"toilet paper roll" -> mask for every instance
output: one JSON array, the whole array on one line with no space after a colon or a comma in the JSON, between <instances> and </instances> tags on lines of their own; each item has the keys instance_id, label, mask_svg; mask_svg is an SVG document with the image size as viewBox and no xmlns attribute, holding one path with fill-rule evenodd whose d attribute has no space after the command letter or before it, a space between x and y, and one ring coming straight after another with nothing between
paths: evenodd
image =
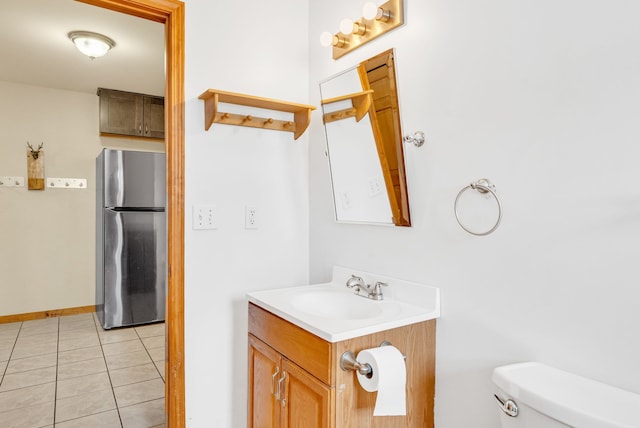
<instances>
[{"instance_id":1,"label":"toilet paper roll","mask_svg":"<svg viewBox=\"0 0 640 428\"><path fill-rule=\"evenodd\" d=\"M372 369L372 375L369 379L366 375L357 374L358 381L363 389L370 392L377 391L377 396L373 416L387 416L406 415L406 368L404 358L401 352L396 348L392 346L383 346L377 348L367 349L359 352L356 358L362 364L368 363Z\"/></svg>"}]
</instances>

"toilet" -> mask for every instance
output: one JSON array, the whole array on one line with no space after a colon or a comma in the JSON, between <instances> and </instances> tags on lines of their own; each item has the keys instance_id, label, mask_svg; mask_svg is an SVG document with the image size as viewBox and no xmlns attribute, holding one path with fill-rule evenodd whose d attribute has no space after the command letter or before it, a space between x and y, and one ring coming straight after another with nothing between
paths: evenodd
<instances>
[{"instance_id":1,"label":"toilet","mask_svg":"<svg viewBox=\"0 0 640 428\"><path fill-rule=\"evenodd\" d=\"M502 428L640 428L640 395L535 362L527 362L499 367L493 370L492 381L496 385L495 396Z\"/></svg>"}]
</instances>

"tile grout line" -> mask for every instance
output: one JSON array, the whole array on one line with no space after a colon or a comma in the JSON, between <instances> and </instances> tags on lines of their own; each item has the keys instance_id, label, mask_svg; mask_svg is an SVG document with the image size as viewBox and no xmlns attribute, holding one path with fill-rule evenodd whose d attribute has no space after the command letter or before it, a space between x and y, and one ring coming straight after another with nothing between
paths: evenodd
<instances>
[{"instance_id":1,"label":"tile grout line","mask_svg":"<svg viewBox=\"0 0 640 428\"><path fill-rule=\"evenodd\" d=\"M122 428L123 424L119 406L116 398L114 389L109 368L107 364L102 342L99 332L98 328L99 328L97 320L95 316L92 316L96 330L96 334L98 335L98 340L103 359L105 363L105 366L109 380L114 401L119 421Z\"/></svg>"},{"instance_id":2,"label":"tile grout line","mask_svg":"<svg viewBox=\"0 0 640 428\"><path fill-rule=\"evenodd\" d=\"M143 346L148 356L151 360L154 367L158 373L161 377L160 378L165 386L165 391L162 398L165 407L166 409L166 382L164 376L160 372L148 349L138 331L135 327L134 329L135 332ZM158 399L153 399L149 400L142 402L143 403L149 403ZM122 408L129 407L134 405L141 404L141 403L137 403L138 404L133 404L129 406L125 406ZM165 424L167 423L166 418L166 412L165 415ZM166 343L166 332L164 336ZM166 372L165 375L166 377Z\"/></svg>"},{"instance_id":3,"label":"tile grout line","mask_svg":"<svg viewBox=\"0 0 640 428\"><path fill-rule=\"evenodd\" d=\"M156 370L161 377L162 381L166 386L166 382L165 379L166 373L163 375L159 370L155 362L150 354L149 350L144 343L137 330L137 329L134 328L134 330L145 350L145 351L151 360ZM166 333L165 335L165 343L166 341ZM160 337L158 336L151 336L154 337ZM165 399L166 401L166 397L164 397Z\"/></svg>"},{"instance_id":4,"label":"tile grout line","mask_svg":"<svg viewBox=\"0 0 640 428\"><path fill-rule=\"evenodd\" d=\"M53 425L55 428L56 422L57 400L58 378L58 373L59 365L58 363L59 359L60 337L60 319L58 316L57 323L57 330L56 353L56 367L55 376L54 395L54 399L53 406L54 404L53 415Z\"/></svg>"},{"instance_id":5,"label":"tile grout line","mask_svg":"<svg viewBox=\"0 0 640 428\"><path fill-rule=\"evenodd\" d=\"M1 387L3 382L4 383L7 369L8 371L9 364L11 361L18 339L21 330L24 322L20 322L20 325L16 334L13 345L11 351L11 352L8 357L7 363L4 369L2 374L2 378L0 380L0 385Z\"/></svg>"},{"instance_id":6,"label":"tile grout line","mask_svg":"<svg viewBox=\"0 0 640 428\"><path fill-rule=\"evenodd\" d=\"M7 371L9 367L9 362L10 364L18 339L19 335L23 325L23 322L20 322L20 325L16 334L12 348L10 353L8 357L7 363L4 369L2 374L2 378L0 380L0 387L1 387L5 380L6 375L6 371Z\"/></svg>"}]
</instances>

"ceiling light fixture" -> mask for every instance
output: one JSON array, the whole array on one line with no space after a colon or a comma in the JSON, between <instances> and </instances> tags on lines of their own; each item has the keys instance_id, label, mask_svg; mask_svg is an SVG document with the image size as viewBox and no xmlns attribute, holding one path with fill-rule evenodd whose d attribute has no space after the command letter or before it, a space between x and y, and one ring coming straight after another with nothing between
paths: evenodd
<instances>
[{"instance_id":1,"label":"ceiling light fixture","mask_svg":"<svg viewBox=\"0 0 640 428\"><path fill-rule=\"evenodd\" d=\"M85 31L75 31L68 33L69 39L73 42L79 51L93 60L95 58L104 56L107 52L115 46L115 42L111 39L103 35L97 33Z\"/></svg>"}]
</instances>

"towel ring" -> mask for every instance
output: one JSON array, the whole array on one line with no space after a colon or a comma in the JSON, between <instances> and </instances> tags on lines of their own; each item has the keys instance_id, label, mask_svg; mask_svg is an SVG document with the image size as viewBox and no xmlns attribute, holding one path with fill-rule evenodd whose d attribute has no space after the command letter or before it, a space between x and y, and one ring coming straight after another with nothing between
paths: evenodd
<instances>
[{"instance_id":1,"label":"towel ring","mask_svg":"<svg viewBox=\"0 0 640 428\"><path fill-rule=\"evenodd\" d=\"M484 178L472 183L460 190L454 202L454 211L457 222L465 231L473 235L480 236L484 236L489 234L496 230L500 223L502 218L502 207L499 199L495 192L495 187L488 179ZM498 217L496 222L492 228L484 232L475 232L463 225L459 217L458 210L458 202L462 194L469 189L474 189L481 193L490 193L494 198L498 206Z\"/></svg>"}]
</instances>

